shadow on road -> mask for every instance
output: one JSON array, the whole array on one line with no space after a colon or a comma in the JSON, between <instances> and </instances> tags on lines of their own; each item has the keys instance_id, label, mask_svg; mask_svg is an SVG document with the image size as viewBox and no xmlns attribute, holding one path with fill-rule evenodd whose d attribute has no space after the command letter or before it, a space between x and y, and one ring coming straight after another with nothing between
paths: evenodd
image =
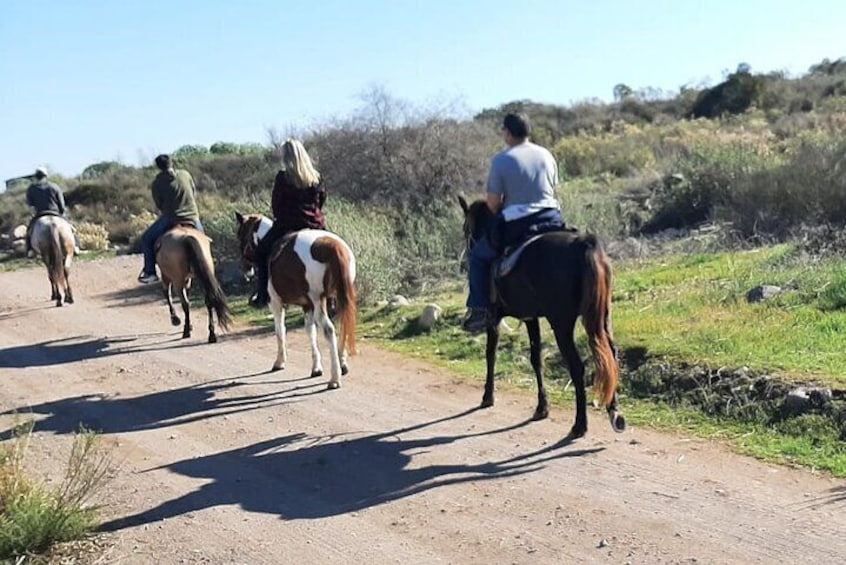
<instances>
[{"instance_id":1,"label":"shadow on road","mask_svg":"<svg viewBox=\"0 0 846 565\"><path fill-rule=\"evenodd\" d=\"M81 427L101 433L122 433L156 429L185 424L217 416L222 416L289 403L325 391L326 383L323 378L279 380L256 379L263 376L270 377L269 373L256 373L179 388L166 390L129 398L112 398L100 395L82 395L32 406L23 406L1 412L0 416L16 415L23 419L37 419L35 430L64 434L74 434ZM271 393L246 394L251 386L284 385ZM16 430L14 426L0 433L0 440L10 439Z\"/></svg>"},{"instance_id":2,"label":"shadow on road","mask_svg":"<svg viewBox=\"0 0 846 565\"><path fill-rule=\"evenodd\" d=\"M567 449L571 442L565 440L532 452L496 461L464 464L460 463L421 465L415 456L438 457L440 449L457 442L476 442L529 425L528 421L494 430L454 435L424 434L420 437L404 437L447 421L469 416L475 409L437 420L383 433L369 434L350 434L319 437L298 433L203 457L186 459L161 468L183 475L211 481L192 492L143 512L111 521L102 526L102 530L110 531L149 523L216 506L235 504L248 511L273 514L285 519L317 519L361 510L433 489L466 482L476 482L513 477L538 470L552 460L596 454L605 448ZM442 459L449 460L455 458L447 453Z\"/></svg>"},{"instance_id":3,"label":"shadow on road","mask_svg":"<svg viewBox=\"0 0 846 565\"><path fill-rule=\"evenodd\" d=\"M39 343L16 346L0 349L0 368L21 368L50 366L137 352L203 346L206 342L195 340L180 340L181 332L156 332L152 333L110 337L77 336L45 341ZM161 338L153 342L138 342L142 338Z\"/></svg>"}]
</instances>

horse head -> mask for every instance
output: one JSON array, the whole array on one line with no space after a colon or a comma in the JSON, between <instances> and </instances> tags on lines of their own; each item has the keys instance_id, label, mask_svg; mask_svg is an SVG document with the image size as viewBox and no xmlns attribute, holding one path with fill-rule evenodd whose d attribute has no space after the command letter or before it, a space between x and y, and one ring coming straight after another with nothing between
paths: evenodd
<instances>
[{"instance_id":1,"label":"horse head","mask_svg":"<svg viewBox=\"0 0 846 565\"><path fill-rule=\"evenodd\" d=\"M238 212L235 213L237 224L237 235L241 257L241 268L248 278L252 276L255 263L256 248L261 238L259 227L260 228L264 222L270 222L267 218L261 215L255 214L251 214L245 215Z\"/></svg>"},{"instance_id":2,"label":"horse head","mask_svg":"<svg viewBox=\"0 0 846 565\"><path fill-rule=\"evenodd\" d=\"M466 245L466 253L472 249L476 242L486 237L495 218L485 200L480 199L468 204L464 197L459 195L458 200L464 214L464 222L463 229Z\"/></svg>"}]
</instances>

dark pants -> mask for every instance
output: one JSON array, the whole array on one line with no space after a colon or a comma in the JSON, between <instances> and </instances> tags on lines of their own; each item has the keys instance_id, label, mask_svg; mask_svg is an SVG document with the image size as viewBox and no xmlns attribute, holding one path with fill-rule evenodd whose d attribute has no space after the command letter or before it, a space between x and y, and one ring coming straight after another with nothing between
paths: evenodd
<instances>
[{"instance_id":1,"label":"dark pants","mask_svg":"<svg viewBox=\"0 0 846 565\"><path fill-rule=\"evenodd\" d=\"M159 217L154 223L149 226L142 236L141 241L144 258L144 274L155 274L155 242L163 235L178 221L171 218ZM198 219L193 221L196 228L200 231L204 231L202 224Z\"/></svg>"},{"instance_id":2,"label":"dark pants","mask_svg":"<svg viewBox=\"0 0 846 565\"><path fill-rule=\"evenodd\" d=\"M272 227L264 237L260 240L255 252L256 293L260 298L265 298L268 293L267 289L269 277L269 259L275 244L281 239L293 231L274 223Z\"/></svg>"},{"instance_id":3,"label":"dark pants","mask_svg":"<svg viewBox=\"0 0 846 565\"><path fill-rule=\"evenodd\" d=\"M529 238L542 233L564 229L564 223L559 211L555 209L547 209L525 217L506 222L500 213L486 237L477 242L470 251L468 262L468 272L469 292L466 306L470 308L487 308L490 302L491 267L494 261L504 250L517 245Z\"/></svg>"}]
</instances>

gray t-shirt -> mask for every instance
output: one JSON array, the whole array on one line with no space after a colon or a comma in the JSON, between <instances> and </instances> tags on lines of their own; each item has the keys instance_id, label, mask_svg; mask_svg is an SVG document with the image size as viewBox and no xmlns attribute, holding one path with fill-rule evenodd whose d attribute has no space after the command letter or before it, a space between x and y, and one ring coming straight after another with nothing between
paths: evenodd
<instances>
[{"instance_id":1,"label":"gray t-shirt","mask_svg":"<svg viewBox=\"0 0 846 565\"><path fill-rule=\"evenodd\" d=\"M506 221L518 219L544 209L560 209L553 190L558 183L558 170L556 161L547 149L528 141L508 148L496 155L493 159L487 183L487 192L503 196L503 215Z\"/></svg>"}]
</instances>

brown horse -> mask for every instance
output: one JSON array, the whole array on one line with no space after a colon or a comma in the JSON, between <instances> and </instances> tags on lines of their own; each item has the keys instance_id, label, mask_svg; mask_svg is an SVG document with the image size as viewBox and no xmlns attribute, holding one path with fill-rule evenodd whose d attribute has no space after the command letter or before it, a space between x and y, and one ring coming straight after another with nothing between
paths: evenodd
<instances>
[{"instance_id":1,"label":"brown horse","mask_svg":"<svg viewBox=\"0 0 846 565\"><path fill-rule=\"evenodd\" d=\"M185 318L182 338L191 337L192 328L187 291L190 287L194 278L199 280L203 289L208 316L209 344L218 341L215 333L213 312L217 314L217 320L221 329L227 330L231 320L226 298L216 278L210 247L211 240L202 232L193 227L179 225L166 232L157 242L156 262L160 268L164 294L169 308L172 324L177 327L181 322L174 309L171 291L174 286L178 290Z\"/></svg>"},{"instance_id":2,"label":"brown horse","mask_svg":"<svg viewBox=\"0 0 846 565\"><path fill-rule=\"evenodd\" d=\"M74 242L73 229L70 223L62 217L57 215L45 215L36 219L33 225L31 235L31 247L39 253L46 266L51 286L51 299L56 301L56 306L62 307L64 302L70 304L74 302L73 296L69 281L69 275L74 253Z\"/></svg>"},{"instance_id":3,"label":"brown horse","mask_svg":"<svg viewBox=\"0 0 846 565\"><path fill-rule=\"evenodd\" d=\"M574 342L575 324L580 317L587 334L589 346L596 366L595 393L606 409L613 429L618 432L625 431L625 419L617 407L616 391L619 373L610 322L612 269L609 260L596 236L568 231L545 233L529 243L509 273L495 280L496 299L489 308L486 351L487 373L482 408L494 405L494 370L499 334L499 323L505 315L525 320L530 342L530 358L538 386L538 402L534 418L541 419L548 417L548 401L543 382L539 318L544 317L550 323L561 355L567 364L574 387L576 400L576 420L570 432L570 438L583 437L587 431L586 398L584 373L585 367ZM474 244L489 233L494 217L485 201L480 200L468 205L464 198L458 197L465 216L464 229L468 253Z\"/></svg>"},{"instance_id":4,"label":"brown horse","mask_svg":"<svg viewBox=\"0 0 846 565\"><path fill-rule=\"evenodd\" d=\"M337 235L327 231L306 229L288 235L276 244L270 256L268 289L271 309L274 315L277 340L277 357L271 370L283 370L287 359L285 317L285 307L291 305L300 305L303 309L312 352L312 377L321 376L323 372L321 357L317 344L317 327L321 328L330 348L331 376L327 387L334 390L340 386L340 376L348 373L346 361L347 353L355 354L355 334L357 311L355 280L355 258L349 246ZM248 274L252 271L256 246L271 228L271 221L265 216L236 214L239 241L242 257L242 265ZM333 302L335 313L340 322L340 341L328 310L328 302Z\"/></svg>"}]
</instances>

